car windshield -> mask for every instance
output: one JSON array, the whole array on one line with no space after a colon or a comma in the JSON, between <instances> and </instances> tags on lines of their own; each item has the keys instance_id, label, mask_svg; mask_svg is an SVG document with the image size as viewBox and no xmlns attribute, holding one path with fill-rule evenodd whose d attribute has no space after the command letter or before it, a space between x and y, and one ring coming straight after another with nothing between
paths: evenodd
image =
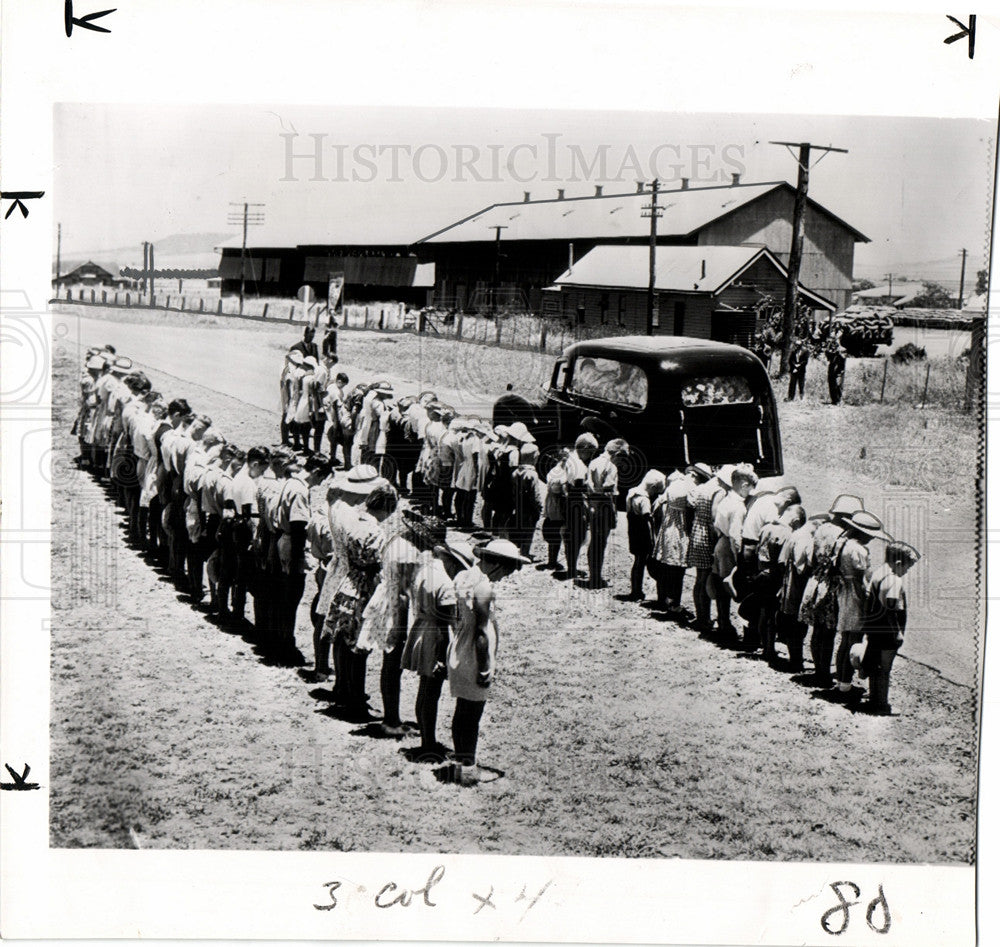
<instances>
[{"instance_id":1,"label":"car windshield","mask_svg":"<svg viewBox=\"0 0 1000 947\"><path fill-rule=\"evenodd\" d=\"M730 375L692 378L681 390L681 399L684 407L692 407L706 405L739 404L752 403L754 399L747 380L743 376Z\"/></svg>"},{"instance_id":2,"label":"car windshield","mask_svg":"<svg viewBox=\"0 0 1000 947\"><path fill-rule=\"evenodd\" d=\"M645 372L637 365L608 358L587 356L579 359L575 364L569 390L575 394L623 405L641 408L647 406L648 382Z\"/></svg>"}]
</instances>

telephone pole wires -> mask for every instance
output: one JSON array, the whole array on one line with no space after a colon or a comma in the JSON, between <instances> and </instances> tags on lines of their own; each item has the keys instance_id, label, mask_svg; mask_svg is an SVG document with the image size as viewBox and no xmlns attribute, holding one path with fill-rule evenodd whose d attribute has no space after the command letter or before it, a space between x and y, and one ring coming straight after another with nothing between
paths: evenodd
<instances>
[{"instance_id":1,"label":"telephone pole wires","mask_svg":"<svg viewBox=\"0 0 1000 947\"><path fill-rule=\"evenodd\" d=\"M231 207L242 208L242 212L230 210L228 222L231 225L242 225L242 241L240 261L240 280L239 313L243 315L245 290L247 237L248 225L262 225L264 221L264 211L251 211L250 208L264 208L264 203L230 202Z\"/></svg>"},{"instance_id":2,"label":"telephone pole wires","mask_svg":"<svg viewBox=\"0 0 1000 947\"><path fill-rule=\"evenodd\" d=\"M662 213L662 208L658 206L659 183L658 179L653 179L651 186L651 203L642 206L642 216L650 219L649 249L649 274L647 296L647 335L652 335L659 322L658 300L655 289L656 273L657 221Z\"/></svg>"},{"instance_id":3,"label":"telephone pole wires","mask_svg":"<svg viewBox=\"0 0 1000 947\"><path fill-rule=\"evenodd\" d=\"M804 219L807 202L811 153L815 150L823 153L816 163L831 152L848 153L846 149L836 148L832 146L819 146L804 142L770 141L770 144L798 149L798 173L792 224L792 237L789 255L788 272L783 316L780 373L784 374L788 371L798 302L798 288L802 257L804 236Z\"/></svg>"}]
</instances>

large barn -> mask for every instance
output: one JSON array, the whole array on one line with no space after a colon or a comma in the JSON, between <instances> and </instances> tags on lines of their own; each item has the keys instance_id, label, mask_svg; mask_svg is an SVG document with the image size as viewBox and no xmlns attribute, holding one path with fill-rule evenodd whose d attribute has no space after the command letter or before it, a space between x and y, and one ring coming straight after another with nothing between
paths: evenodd
<instances>
[{"instance_id":1,"label":"large barn","mask_svg":"<svg viewBox=\"0 0 1000 947\"><path fill-rule=\"evenodd\" d=\"M344 278L344 299L349 302L398 301L418 306L426 305L433 287L434 264L421 263L402 245L299 245L294 247L248 247L242 262L246 293L262 297L294 297L302 286L308 285L320 299L327 299L329 280L339 274ZM223 294L239 293L241 270L241 248L237 246L221 247L220 273Z\"/></svg>"},{"instance_id":2,"label":"large barn","mask_svg":"<svg viewBox=\"0 0 1000 947\"><path fill-rule=\"evenodd\" d=\"M787 270L770 250L760 247L710 246L702 247L657 247L655 291L659 310L652 330L656 334L696 337L747 345L757 325L754 307L768 299L782 301L787 280ZM647 332L647 312L649 261L648 246L601 245L592 249L543 291L543 311L573 319L579 325L605 325L640 334ZM828 314L837 308L833 302L799 283L800 298L805 307Z\"/></svg>"},{"instance_id":3,"label":"large barn","mask_svg":"<svg viewBox=\"0 0 1000 947\"><path fill-rule=\"evenodd\" d=\"M641 183L635 192L606 194L599 185L591 195L570 197L560 189L554 198L533 199L528 191L521 202L495 204L420 239L412 247L420 261L435 263L435 300L441 305L463 308L498 303L540 310L542 290L553 282L573 259L578 259L598 245L649 245L649 220L642 215L652 195ZM780 263L787 265L796 190L788 182L742 183L735 177L731 185L694 188L686 186L659 193L658 246L751 246L768 248ZM815 201L807 200L800 280L840 309L850 304L855 244L869 239Z\"/></svg>"}]
</instances>

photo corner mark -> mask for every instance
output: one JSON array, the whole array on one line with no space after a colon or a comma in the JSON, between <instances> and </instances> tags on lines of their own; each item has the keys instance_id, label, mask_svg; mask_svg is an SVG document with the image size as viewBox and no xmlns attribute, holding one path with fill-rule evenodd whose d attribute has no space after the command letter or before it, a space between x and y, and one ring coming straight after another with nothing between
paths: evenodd
<instances>
[{"instance_id":1,"label":"photo corner mark","mask_svg":"<svg viewBox=\"0 0 1000 947\"><path fill-rule=\"evenodd\" d=\"M73 0L65 0L64 7L64 25L66 37L72 37L74 26L91 31L106 33L111 33L110 29L92 22L115 12L117 8L113 8L87 14L80 17L74 16Z\"/></svg>"},{"instance_id":2,"label":"photo corner mark","mask_svg":"<svg viewBox=\"0 0 1000 947\"><path fill-rule=\"evenodd\" d=\"M968 24L964 23L956 17L950 15L946 15L949 20L961 29L960 31L947 37L942 41L946 44L951 44L967 37L968 41L968 59L974 59L975 49L976 21L977 18L975 14L970 14L968 18Z\"/></svg>"},{"instance_id":3,"label":"photo corner mark","mask_svg":"<svg viewBox=\"0 0 1000 947\"><path fill-rule=\"evenodd\" d=\"M0 782L0 790L12 790L19 791L40 789L40 784L33 782L26 782L31 769L29 764L25 763L22 771L19 775L9 764L4 764L5 768L12 778L13 782Z\"/></svg>"},{"instance_id":4,"label":"photo corner mark","mask_svg":"<svg viewBox=\"0 0 1000 947\"><path fill-rule=\"evenodd\" d=\"M23 219L28 217L29 211L24 201L39 199L44 196L45 191L0 191L0 201L5 200L10 200L13 202L4 215L4 219L9 218L13 213L15 209L20 210Z\"/></svg>"}]
</instances>

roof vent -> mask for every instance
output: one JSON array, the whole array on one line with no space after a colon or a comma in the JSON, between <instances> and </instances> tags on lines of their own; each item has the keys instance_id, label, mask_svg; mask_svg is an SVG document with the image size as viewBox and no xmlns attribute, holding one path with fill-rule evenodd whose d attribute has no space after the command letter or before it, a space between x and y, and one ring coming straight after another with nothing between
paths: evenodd
<instances>
[{"instance_id":1,"label":"roof vent","mask_svg":"<svg viewBox=\"0 0 1000 947\"><path fill-rule=\"evenodd\" d=\"M562 201L565 197L565 190L561 188L557 190L557 199Z\"/></svg>"},{"instance_id":2,"label":"roof vent","mask_svg":"<svg viewBox=\"0 0 1000 947\"><path fill-rule=\"evenodd\" d=\"M701 279L706 279L706 260L702 258L701 265Z\"/></svg>"},{"instance_id":3,"label":"roof vent","mask_svg":"<svg viewBox=\"0 0 1000 947\"><path fill-rule=\"evenodd\" d=\"M595 197L601 197L603 193L603 186L599 184L595 186Z\"/></svg>"},{"instance_id":4,"label":"roof vent","mask_svg":"<svg viewBox=\"0 0 1000 947\"><path fill-rule=\"evenodd\" d=\"M732 186L736 186L740 184L741 175L738 173L732 173L731 178L732 176Z\"/></svg>"},{"instance_id":5,"label":"roof vent","mask_svg":"<svg viewBox=\"0 0 1000 947\"><path fill-rule=\"evenodd\" d=\"M643 180L636 180L636 193L644 193L645 186Z\"/></svg>"},{"instance_id":6,"label":"roof vent","mask_svg":"<svg viewBox=\"0 0 1000 947\"><path fill-rule=\"evenodd\" d=\"M690 178L682 177L681 180L681 190L687 190L689 187Z\"/></svg>"},{"instance_id":7,"label":"roof vent","mask_svg":"<svg viewBox=\"0 0 1000 947\"><path fill-rule=\"evenodd\" d=\"M524 199L523 197L524 202L530 202L530 192L525 190L524 195Z\"/></svg>"}]
</instances>

